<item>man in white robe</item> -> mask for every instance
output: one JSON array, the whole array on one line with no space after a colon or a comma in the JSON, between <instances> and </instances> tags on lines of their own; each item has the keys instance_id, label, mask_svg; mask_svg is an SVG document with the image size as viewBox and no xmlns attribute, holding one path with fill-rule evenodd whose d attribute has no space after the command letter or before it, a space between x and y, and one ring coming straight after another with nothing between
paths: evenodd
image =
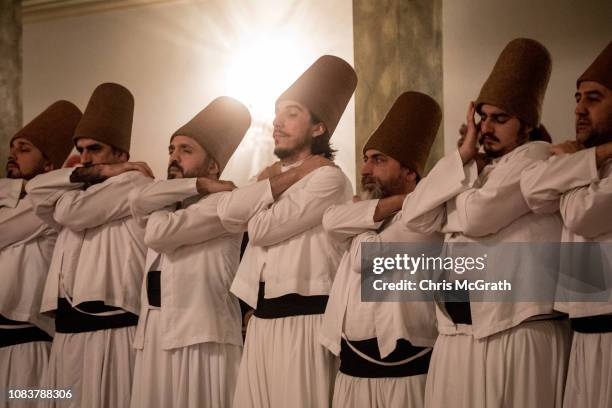
<instances>
[{"instance_id":1,"label":"man in white robe","mask_svg":"<svg viewBox=\"0 0 612 408\"><path fill-rule=\"evenodd\" d=\"M61 167L73 146L72 141L74 130L82 115L75 105L67 101L58 101L51 105L12 137L7 165L7 178L0 179L0 276L2 280L0 287L0 387L2 391L0 407L8 407L7 390L42 389L42 377L47 365L54 327L52 319L39 313L40 303L53 249L58 232L35 215L31 201L25 193L25 186L35 176Z\"/></svg>"},{"instance_id":2,"label":"man in white robe","mask_svg":"<svg viewBox=\"0 0 612 408\"><path fill-rule=\"evenodd\" d=\"M256 310L249 321L233 406L238 408L259 407L325 407L330 405L336 368L334 358L317 340L326 303L341 252L331 244L322 227L323 213L329 206L347 201L353 196L350 182L340 169L332 164L333 153L329 141L356 86L356 76L349 64L337 57L323 55L277 99L274 126L275 155L281 160L264 170L255 183L235 190L220 199L218 209L222 224L230 231L237 232L248 230L250 240L231 288L232 292Z\"/></svg>"},{"instance_id":3,"label":"man in white robe","mask_svg":"<svg viewBox=\"0 0 612 408\"><path fill-rule=\"evenodd\" d=\"M612 42L601 53L577 81L576 102L576 139L552 147L552 158L535 164L524 172L521 183L526 202L534 212L543 214L560 213L563 220L562 242L567 243L577 243L577 252L583 252L594 243L602 243L599 253L605 265L610 266L612 235L612 104ZM569 280L562 281L556 308L569 314L573 333L569 367L564 399L564 407L579 407L600 408L612 406L612 301L609 282L607 286L607 301L595 302L593 297L575 298L571 294L576 287L572 285L565 287L563 282L574 281L573 277L588 283L592 280L586 274L598 272L579 270L570 273ZM610 267L606 266L606 280L610 282ZM570 249L566 244L562 245L562 255Z\"/></svg>"},{"instance_id":4,"label":"man in white robe","mask_svg":"<svg viewBox=\"0 0 612 408\"><path fill-rule=\"evenodd\" d=\"M142 288L141 311L134 344L137 350L131 407L153 408L158 407L229 408L233 397L242 348L241 313L237 298L228 291L238 267L242 234L229 232L222 225L217 214L217 204L222 196L236 187L230 182L219 180L220 175L252 122L247 108L239 102L228 97L219 97L171 136L169 148L168 180L157 181L132 191L130 199L133 217L145 227L145 244L150 248L147 255L147 274Z\"/></svg>"},{"instance_id":5,"label":"man in white robe","mask_svg":"<svg viewBox=\"0 0 612 408\"><path fill-rule=\"evenodd\" d=\"M550 54L540 43L529 39L515 39L504 48L475 102L470 104L467 116L467 132L458 149L441 159L404 202L402 220L407 226L423 232L440 231L446 234L447 251L453 251L452 245L458 243L478 243L490 253L483 274L477 276L487 282L500 276L505 276L512 280L515 291L532 287L545 270L557 271L557 259L528 258L527 250L516 254L512 243L536 243L557 242L560 234L560 221L558 216L533 214L525 202L520 189L520 177L523 170L534 162L548 157L550 144L538 140L544 138L540 124L541 107L551 70ZM510 301L487 291L482 296L486 301L479 301L478 293L468 293L469 298L456 302L447 297L437 303L437 318L439 335L435 345L426 387L426 407L561 407L569 346L569 329L554 310L554 282L549 295L523 301L520 294L515 292L519 301ZM462 278L452 270L449 277L454 280ZM484 153L478 151L478 138L483 143ZM475 124L474 116L477 111L480 117L479 125ZM535 261L543 262L535 268Z\"/></svg>"},{"instance_id":6,"label":"man in white robe","mask_svg":"<svg viewBox=\"0 0 612 408\"><path fill-rule=\"evenodd\" d=\"M323 322L320 340L332 353L340 356L340 371L336 377L333 401L333 407L423 408L425 386L431 353L437 334L433 301L399 301L391 297L385 302L362 302L361 259L361 243L405 242L418 243L439 253L444 236L437 232L425 234L408 229L400 222L403 200L415 187L424 170L427 159L441 120L440 106L427 95L416 92L407 92L400 95L379 127L370 137L363 148L362 185L364 199L355 198L350 202L330 207L324 214L323 226L330 237L341 244L348 242L350 246L343 256L333 284Z\"/></svg>"},{"instance_id":7,"label":"man in white robe","mask_svg":"<svg viewBox=\"0 0 612 408\"><path fill-rule=\"evenodd\" d=\"M145 256L144 231L131 216L128 197L131 190L152 181L152 174L146 163L128 162L134 101L130 92L120 84L104 83L95 89L72 138L80 156L83 167L60 169L38 176L25 187L34 205L36 214L46 222L61 230L58 236L42 297L41 312L52 313L55 317L56 334L53 340L49 364L44 381L45 388L71 391L71 398L46 400L52 405L72 407L129 407L135 353L132 346L140 305L140 290L142 282Z\"/></svg>"}]
</instances>

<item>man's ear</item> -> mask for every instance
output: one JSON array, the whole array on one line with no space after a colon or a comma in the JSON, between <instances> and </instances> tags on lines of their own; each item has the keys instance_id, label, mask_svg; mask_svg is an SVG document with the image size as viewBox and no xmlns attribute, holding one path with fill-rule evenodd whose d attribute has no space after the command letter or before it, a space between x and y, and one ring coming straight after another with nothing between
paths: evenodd
<instances>
[{"instance_id":1,"label":"man's ear","mask_svg":"<svg viewBox=\"0 0 612 408\"><path fill-rule=\"evenodd\" d=\"M411 183L416 182L417 176L416 172L407 168L405 168L403 169L404 173L404 179L407 183Z\"/></svg>"},{"instance_id":2,"label":"man's ear","mask_svg":"<svg viewBox=\"0 0 612 408\"><path fill-rule=\"evenodd\" d=\"M54 170L55 168L55 167L51 161L45 158L45 162L43 168L44 172L48 172Z\"/></svg>"},{"instance_id":3,"label":"man's ear","mask_svg":"<svg viewBox=\"0 0 612 408\"><path fill-rule=\"evenodd\" d=\"M326 132L326 128L322 121L313 126L313 132L312 137L318 137L322 135Z\"/></svg>"},{"instance_id":4,"label":"man's ear","mask_svg":"<svg viewBox=\"0 0 612 408\"><path fill-rule=\"evenodd\" d=\"M208 175L211 176L216 176L217 180L220 176L220 168L216 160L212 159L209 161L208 168Z\"/></svg>"},{"instance_id":5,"label":"man's ear","mask_svg":"<svg viewBox=\"0 0 612 408\"><path fill-rule=\"evenodd\" d=\"M129 153L125 152L121 150L117 149L114 153L118 158L119 162L128 162L129 160Z\"/></svg>"}]
</instances>

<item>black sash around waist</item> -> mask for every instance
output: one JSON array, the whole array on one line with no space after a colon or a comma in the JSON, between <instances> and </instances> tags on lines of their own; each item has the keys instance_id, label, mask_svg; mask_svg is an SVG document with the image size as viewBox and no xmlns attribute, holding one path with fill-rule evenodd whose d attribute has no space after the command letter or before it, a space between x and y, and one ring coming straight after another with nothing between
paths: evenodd
<instances>
[{"instance_id":1,"label":"black sash around waist","mask_svg":"<svg viewBox=\"0 0 612 408\"><path fill-rule=\"evenodd\" d=\"M161 271L148 271L146 279L146 284L147 296L149 305L157 307L161 307Z\"/></svg>"},{"instance_id":2,"label":"black sash around waist","mask_svg":"<svg viewBox=\"0 0 612 408\"><path fill-rule=\"evenodd\" d=\"M347 375L364 378L376 378L405 377L425 374L428 372L432 351L430 350L421 356L413 360L400 365L389 366L376 364L363 358L353 351L344 338L341 342L340 361L340 366L339 371ZM376 338L371 339L356 341L350 341L351 345L362 353L375 360L387 363L391 363L405 360L426 350L427 348L413 346L409 341L402 339L398 340L398 344L395 350L388 356L381 360Z\"/></svg>"},{"instance_id":3,"label":"black sash around waist","mask_svg":"<svg viewBox=\"0 0 612 408\"><path fill-rule=\"evenodd\" d=\"M0 329L0 348L37 341L52 341L52 337L38 327L27 327L25 328ZM0 325L7 326L15 326L28 324L32 323L12 320L0 315Z\"/></svg>"},{"instance_id":4,"label":"black sash around waist","mask_svg":"<svg viewBox=\"0 0 612 408\"><path fill-rule=\"evenodd\" d=\"M0 325L8 326L6 325L14 326L28 324L32 324L28 322L17 321L9 319L4 316L0 314Z\"/></svg>"},{"instance_id":5,"label":"black sash around waist","mask_svg":"<svg viewBox=\"0 0 612 408\"><path fill-rule=\"evenodd\" d=\"M21 344L32 342L43 341L49 342L53 339L45 332L37 327L26 327L28 328L6 329L0 329L0 348Z\"/></svg>"},{"instance_id":6,"label":"black sash around waist","mask_svg":"<svg viewBox=\"0 0 612 408\"><path fill-rule=\"evenodd\" d=\"M450 317L454 324L463 324L472 325L470 302L445 302L444 305L447 313L449 317Z\"/></svg>"},{"instance_id":7,"label":"black sash around waist","mask_svg":"<svg viewBox=\"0 0 612 408\"><path fill-rule=\"evenodd\" d=\"M308 315L323 314L327 305L328 295L304 296L294 293L284 295L280 297L268 299L264 298L265 288L265 282L260 282L258 295L257 306L254 315L259 318L269 319L303 315Z\"/></svg>"},{"instance_id":8,"label":"black sash around waist","mask_svg":"<svg viewBox=\"0 0 612 408\"><path fill-rule=\"evenodd\" d=\"M570 322L572 330L582 333L607 333L612 332L612 315L607 314L605 315L600 315L577 318L571 318Z\"/></svg>"},{"instance_id":9,"label":"black sash around waist","mask_svg":"<svg viewBox=\"0 0 612 408\"><path fill-rule=\"evenodd\" d=\"M79 310L73 308L67 300L59 297L55 323L57 333L78 333L133 326L137 325L138 320L138 316L132 313L127 312L106 316L96 316L95 314L122 310L122 309L105 305L102 301L98 301L84 302L78 305ZM80 312L81 310L87 313Z\"/></svg>"}]
</instances>

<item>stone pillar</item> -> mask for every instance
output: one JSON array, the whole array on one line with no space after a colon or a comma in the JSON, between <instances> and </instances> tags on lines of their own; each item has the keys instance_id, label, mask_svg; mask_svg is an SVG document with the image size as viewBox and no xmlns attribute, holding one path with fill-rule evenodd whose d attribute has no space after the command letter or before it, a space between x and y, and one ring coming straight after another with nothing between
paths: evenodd
<instances>
[{"instance_id":1,"label":"stone pillar","mask_svg":"<svg viewBox=\"0 0 612 408\"><path fill-rule=\"evenodd\" d=\"M8 143L10 139L22 125L22 106L21 91L22 69L22 51L21 47L22 39L21 0L2 0L0 4L0 177L5 177L5 166L9 148Z\"/></svg>"},{"instance_id":2,"label":"stone pillar","mask_svg":"<svg viewBox=\"0 0 612 408\"><path fill-rule=\"evenodd\" d=\"M442 106L443 84L442 57L442 0L353 0L354 59L356 71L359 79L355 99L356 131L356 162L357 176L356 180L360 180L359 172L361 167L363 144L382 120L394 101L402 92L411 90L423 92L431 96ZM444 138L441 125L428 161L427 170L444 154Z\"/></svg>"}]
</instances>

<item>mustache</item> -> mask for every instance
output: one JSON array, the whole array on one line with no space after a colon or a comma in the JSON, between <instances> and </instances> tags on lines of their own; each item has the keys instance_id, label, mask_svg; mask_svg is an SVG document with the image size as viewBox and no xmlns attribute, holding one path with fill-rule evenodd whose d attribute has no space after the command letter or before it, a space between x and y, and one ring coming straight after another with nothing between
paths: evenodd
<instances>
[{"instance_id":1,"label":"mustache","mask_svg":"<svg viewBox=\"0 0 612 408\"><path fill-rule=\"evenodd\" d=\"M19 166L17 162L13 160L11 160L9 159L6 164L6 168L7 167L10 165L12 165L18 168L19 168Z\"/></svg>"},{"instance_id":2,"label":"mustache","mask_svg":"<svg viewBox=\"0 0 612 408\"><path fill-rule=\"evenodd\" d=\"M499 142L499 139L492 133L486 133L481 135L479 142L481 144L484 142L485 138L488 138L492 140L492 141Z\"/></svg>"},{"instance_id":3,"label":"mustache","mask_svg":"<svg viewBox=\"0 0 612 408\"><path fill-rule=\"evenodd\" d=\"M168 171L172 168L174 168L180 170L182 172L183 172L183 168L177 163L179 162L174 161L170 163L168 167Z\"/></svg>"},{"instance_id":4,"label":"mustache","mask_svg":"<svg viewBox=\"0 0 612 408\"><path fill-rule=\"evenodd\" d=\"M378 182L377 178L370 176L362 176L361 181L362 186L364 186L366 184L371 184L373 183L378 184Z\"/></svg>"},{"instance_id":5,"label":"mustache","mask_svg":"<svg viewBox=\"0 0 612 408\"><path fill-rule=\"evenodd\" d=\"M280 130L274 130L273 132L273 136L279 135L280 136L286 136L288 135L284 132Z\"/></svg>"}]
</instances>

